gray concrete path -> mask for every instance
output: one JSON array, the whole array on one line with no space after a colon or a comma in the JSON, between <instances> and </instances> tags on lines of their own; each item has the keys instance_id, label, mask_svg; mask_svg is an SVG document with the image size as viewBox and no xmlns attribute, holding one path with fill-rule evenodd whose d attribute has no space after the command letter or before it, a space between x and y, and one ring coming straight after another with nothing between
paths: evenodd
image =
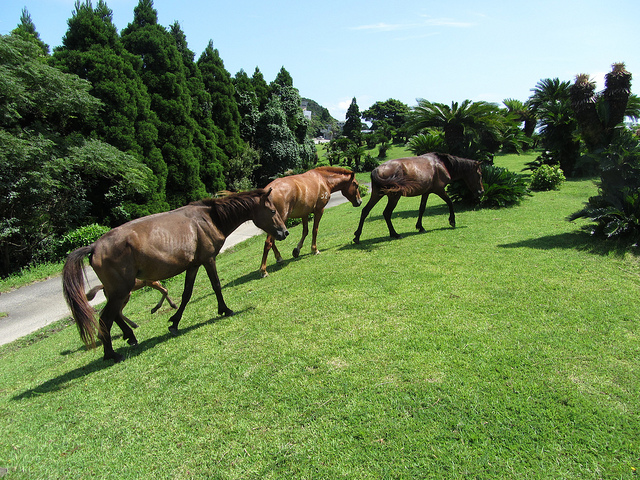
<instances>
[{"instance_id":1,"label":"gray concrete path","mask_svg":"<svg viewBox=\"0 0 640 480\"><path fill-rule=\"evenodd\" d=\"M11 342L70 315L69 310L62 293L61 277L60 276L20 288L10 292L0 294L0 345ZM247 239L260 234L265 234L251 220L243 224L227 237L221 252ZM87 290L100 283L92 269L87 267L85 271L88 284ZM346 202L348 200L340 193L335 193L330 199L327 208ZM90 304L97 305L105 300L104 296L101 291Z\"/></svg>"}]
</instances>

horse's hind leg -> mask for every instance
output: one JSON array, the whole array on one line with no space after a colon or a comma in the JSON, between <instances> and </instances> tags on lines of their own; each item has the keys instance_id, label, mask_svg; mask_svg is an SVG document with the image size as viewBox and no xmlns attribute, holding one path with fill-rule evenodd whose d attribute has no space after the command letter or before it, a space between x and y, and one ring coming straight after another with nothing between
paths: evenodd
<instances>
[{"instance_id":1,"label":"horse's hind leg","mask_svg":"<svg viewBox=\"0 0 640 480\"><path fill-rule=\"evenodd\" d=\"M419 205L418 217L416 225L416 229L421 233L425 232L425 229L423 227L422 220L426 206L429 195L429 193L425 193L427 194L422 195L420 206Z\"/></svg>"},{"instance_id":2,"label":"horse's hind leg","mask_svg":"<svg viewBox=\"0 0 640 480\"><path fill-rule=\"evenodd\" d=\"M392 213L396 206L400 198L400 194L398 193L388 194L388 202L383 212L383 216L387 224L390 236L393 238L402 238L395 230L392 224L391 219Z\"/></svg>"},{"instance_id":3,"label":"horse's hind leg","mask_svg":"<svg viewBox=\"0 0 640 480\"><path fill-rule=\"evenodd\" d=\"M311 248L312 252L316 254L316 255L320 253L317 247L317 237L319 224L323 214L324 210L319 211L321 212L314 212L314 223L312 233L312 244Z\"/></svg>"},{"instance_id":4,"label":"horse's hind leg","mask_svg":"<svg viewBox=\"0 0 640 480\"><path fill-rule=\"evenodd\" d=\"M303 245L309 231L308 226L308 216L303 216L305 217L300 217L302 218L303 230L301 238L297 245L294 249L292 253L292 254L294 258L298 258ZM313 251L313 247L312 245L312 249Z\"/></svg>"},{"instance_id":5,"label":"horse's hind leg","mask_svg":"<svg viewBox=\"0 0 640 480\"><path fill-rule=\"evenodd\" d=\"M268 235L265 241L263 252L263 255L261 265L259 270L262 278L268 276L266 269L266 265L268 257L269 250L274 247L275 240L272 236Z\"/></svg>"},{"instance_id":6,"label":"horse's hind leg","mask_svg":"<svg viewBox=\"0 0 640 480\"><path fill-rule=\"evenodd\" d=\"M162 285L159 281L154 281L149 284L149 286L161 292L162 296L158 303L151 311L152 314L156 312L162 305L165 300L166 299L172 308L176 309L178 308L168 295L168 290L164 287Z\"/></svg>"},{"instance_id":7,"label":"horse's hind leg","mask_svg":"<svg viewBox=\"0 0 640 480\"><path fill-rule=\"evenodd\" d=\"M123 329L123 334L127 329L133 335L133 331L120 320L120 313L124 300L123 295L110 294L106 304L100 316L100 326L98 335L103 344L104 354L104 360L112 359L117 363L124 359L123 355L116 353L113 349L111 334L111 328L114 321Z\"/></svg>"}]
</instances>

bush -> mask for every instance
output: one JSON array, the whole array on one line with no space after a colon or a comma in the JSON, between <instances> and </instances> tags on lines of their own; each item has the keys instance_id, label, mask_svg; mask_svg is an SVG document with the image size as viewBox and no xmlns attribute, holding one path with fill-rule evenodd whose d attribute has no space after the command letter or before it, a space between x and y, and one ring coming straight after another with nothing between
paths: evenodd
<instances>
[{"instance_id":1,"label":"bush","mask_svg":"<svg viewBox=\"0 0 640 480\"><path fill-rule=\"evenodd\" d=\"M566 179L562 170L559 166L551 166L545 164L534 170L531 178L530 189L536 191L545 191L557 189Z\"/></svg>"},{"instance_id":2,"label":"bush","mask_svg":"<svg viewBox=\"0 0 640 480\"><path fill-rule=\"evenodd\" d=\"M525 195L530 195L526 178L522 175L511 172L507 169L489 164L482 164L483 187L485 191L479 200L473 198L472 194L467 187L462 181L451 183L447 188L447 193L453 201L464 201L468 203L478 203L482 206L491 207L503 207L513 205L519 203Z\"/></svg>"},{"instance_id":3,"label":"bush","mask_svg":"<svg viewBox=\"0 0 640 480\"><path fill-rule=\"evenodd\" d=\"M92 224L90 225L82 226L66 234L54 244L54 254L57 260L63 258L72 251L78 248L89 245L95 241L110 230L110 228L96 224Z\"/></svg>"},{"instance_id":4,"label":"bush","mask_svg":"<svg viewBox=\"0 0 640 480\"><path fill-rule=\"evenodd\" d=\"M592 234L603 235L608 238L627 238L637 243L640 239L640 145L636 137L627 128L618 131L609 147L603 151L600 161L601 175L598 195L590 198L584 208L568 217L570 221L580 218L588 218L597 224L591 227Z\"/></svg>"},{"instance_id":5,"label":"bush","mask_svg":"<svg viewBox=\"0 0 640 480\"><path fill-rule=\"evenodd\" d=\"M423 133L413 136L406 145L407 149L417 156L432 152L444 152L447 150L442 133L434 132L430 132L428 133Z\"/></svg>"}]
</instances>

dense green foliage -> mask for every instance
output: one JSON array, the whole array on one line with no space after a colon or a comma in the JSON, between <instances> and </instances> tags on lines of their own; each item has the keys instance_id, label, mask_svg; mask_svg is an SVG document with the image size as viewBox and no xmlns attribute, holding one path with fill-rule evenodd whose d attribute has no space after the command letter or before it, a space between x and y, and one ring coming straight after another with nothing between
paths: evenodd
<instances>
[{"instance_id":1,"label":"dense green foliage","mask_svg":"<svg viewBox=\"0 0 640 480\"><path fill-rule=\"evenodd\" d=\"M589 227L593 233L609 237L625 239L637 244L640 240L640 146L636 137L625 129L618 129L611 144L602 154L600 163L601 169L601 175L598 195L590 197L588 202L583 209L571 215L569 219L588 218L596 224Z\"/></svg>"},{"instance_id":2,"label":"dense green foliage","mask_svg":"<svg viewBox=\"0 0 640 480\"><path fill-rule=\"evenodd\" d=\"M483 179L484 193L479 199L475 200L466 185L461 181L455 182L447 186L447 193L453 201L461 201L470 204L477 204L483 207L505 207L514 205L520 203L525 196L529 195L528 180L524 175L513 172L506 168L490 164L482 164L482 175Z\"/></svg>"},{"instance_id":3,"label":"dense green foliage","mask_svg":"<svg viewBox=\"0 0 640 480\"><path fill-rule=\"evenodd\" d=\"M66 74L48 65L39 44L12 35L0 37L0 86L2 90L0 127L0 274L5 275L35 260L43 260L52 241L69 230L95 220L116 224L128 219L149 196L149 186L154 184L151 172L137 158L99 140L86 138L82 133L86 125L95 123L95 114L101 106L101 102L89 94L92 84L73 75Z\"/></svg>"}]
</instances>

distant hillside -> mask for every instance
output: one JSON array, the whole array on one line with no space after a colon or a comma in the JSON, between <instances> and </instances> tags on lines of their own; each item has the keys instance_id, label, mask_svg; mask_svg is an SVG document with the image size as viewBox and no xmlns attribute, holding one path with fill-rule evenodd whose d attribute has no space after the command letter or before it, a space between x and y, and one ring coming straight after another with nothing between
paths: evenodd
<instances>
[{"instance_id":1,"label":"distant hillside","mask_svg":"<svg viewBox=\"0 0 640 480\"><path fill-rule=\"evenodd\" d=\"M335 130L337 125L338 121L331 116L327 108L323 107L313 100L306 98L301 98L302 104L307 110L312 112L311 120L310 137L320 137L323 130Z\"/></svg>"}]
</instances>

